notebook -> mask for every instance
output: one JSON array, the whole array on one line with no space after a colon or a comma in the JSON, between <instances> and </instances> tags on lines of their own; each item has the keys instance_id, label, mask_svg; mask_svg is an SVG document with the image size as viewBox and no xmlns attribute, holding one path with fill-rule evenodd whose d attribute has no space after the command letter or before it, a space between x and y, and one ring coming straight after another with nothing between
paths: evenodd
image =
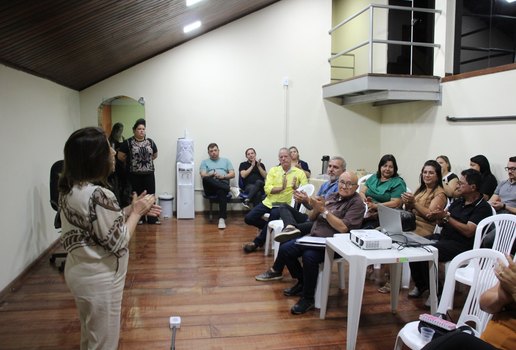
<instances>
[{"instance_id":1,"label":"notebook","mask_svg":"<svg viewBox=\"0 0 516 350\"><path fill-rule=\"evenodd\" d=\"M296 244L305 245L307 246L320 247L324 248L326 244L326 237L319 237L307 235L296 240Z\"/></svg>"},{"instance_id":2,"label":"notebook","mask_svg":"<svg viewBox=\"0 0 516 350\"><path fill-rule=\"evenodd\" d=\"M401 211L387 207L382 205L378 205L378 214L381 231L391 237L392 241L400 244L416 246L421 245L429 245L435 242L428 239L418 235L412 232L402 232Z\"/></svg>"}]
</instances>

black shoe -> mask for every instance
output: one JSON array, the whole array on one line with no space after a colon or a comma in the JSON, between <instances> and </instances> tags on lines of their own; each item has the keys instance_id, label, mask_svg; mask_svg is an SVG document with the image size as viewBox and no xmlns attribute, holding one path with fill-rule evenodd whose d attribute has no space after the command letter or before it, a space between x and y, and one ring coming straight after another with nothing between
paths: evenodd
<instances>
[{"instance_id":1,"label":"black shoe","mask_svg":"<svg viewBox=\"0 0 516 350\"><path fill-rule=\"evenodd\" d=\"M257 250L257 248L258 248L254 242L250 242L243 245L243 248L244 252L249 253L251 253Z\"/></svg>"},{"instance_id":2,"label":"black shoe","mask_svg":"<svg viewBox=\"0 0 516 350\"><path fill-rule=\"evenodd\" d=\"M276 242L283 243L290 240L298 237L302 235L301 231L295 227L291 226L288 226L285 228L273 238Z\"/></svg>"},{"instance_id":3,"label":"black shoe","mask_svg":"<svg viewBox=\"0 0 516 350\"><path fill-rule=\"evenodd\" d=\"M303 284L299 282L298 281L295 285L289 288L287 288L283 290L283 294L286 296L300 296L302 293L303 288Z\"/></svg>"},{"instance_id":4,"label":"black shoe","mask_svg":"<svg viewBox=\"0 0 516 350\"><path fill-rule=\"evenodd\" d=\"M421 289L416 286L408 293L408 298L419 298L429 289L427 288L421 288Z\"/></svg>"},{"instance_id":5,"label":"black shoe","mask_svg":"<svg viewBox=\"0 0 516 350\"><path fill-rule=\"evenodd\" d=\"M282 278L283 277L281 272L276 272L271 270L273 269L270 269L265 272L254 277L258 281L264 281L281 280Z\"/></svg>"},{"instance_id":6,"label":"black shoe","mask_svg":"<svg viewBox=\"0 0 516 350\"><path fill-rule=\"evenodd\" d=\"M294 314L301 314L305 313L313 308L314 308L314 299L312 298L306 298L302 297L291 309L291 313Z\"/></svg>"}]
</instances>

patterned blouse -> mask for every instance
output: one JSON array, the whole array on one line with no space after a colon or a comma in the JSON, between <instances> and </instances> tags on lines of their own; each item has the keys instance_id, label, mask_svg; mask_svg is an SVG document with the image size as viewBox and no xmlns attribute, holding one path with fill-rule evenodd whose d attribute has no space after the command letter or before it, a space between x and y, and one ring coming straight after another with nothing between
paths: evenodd
<instances>
[{"instance_id":1,"label":"patterned blouse","mask_svg":"<svg viewBox=\"0 0 516 350\"><path fill-rule=\"evenodd\" d=\"M101 259L113 254L119 258L128 252L129 233L126 226L123 212L120 208L115 196L112 192L102 187L89 183L81 186L75 185L68 194L60 196L59 202L61 210L62 231L61 240L63 245L67 252L84 258Z\"/></svg>"},{"instance_id":2,"label":"patterned blouse","mask_svg":"<svg viewBox=\"0 0 516 350\"><path fill-rule=\"evenodd\" d=\"M130 173L143 175L153 173L154 171L153 155L157 152L157 147L153 140L148 137L141 141L137 141L134 137L130 137L126 142L122 143L119 150L128 155L128 164Z\"/></svg>"}]
</instances>

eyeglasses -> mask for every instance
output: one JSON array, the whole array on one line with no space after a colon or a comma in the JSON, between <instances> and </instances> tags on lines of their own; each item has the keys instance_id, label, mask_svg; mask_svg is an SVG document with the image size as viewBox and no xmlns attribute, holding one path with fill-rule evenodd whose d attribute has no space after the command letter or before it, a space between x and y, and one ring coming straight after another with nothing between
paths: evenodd
<instances>
[{"instance_id":1,"label":"eyeglasses","mask_svg":"<svg viewBox=\"0 0 516 350\"><path fill-rule=\"evenodd\" d=\"M343 186L341 187L347 188L351 188L356 185L358 184L356 183L346 182L341 180L340 182L339 180L339 184Z\"/></svg>"},{"instance_id":2,"label":"eyeglasses","mask_svg":"<svg viewBox=\"0 0 516 350\"><path fill-rule=\"evenodd\" d=\"M512 172L516 171L516 167L505 167L505 171Z\"/></svg>"}]
</instances>

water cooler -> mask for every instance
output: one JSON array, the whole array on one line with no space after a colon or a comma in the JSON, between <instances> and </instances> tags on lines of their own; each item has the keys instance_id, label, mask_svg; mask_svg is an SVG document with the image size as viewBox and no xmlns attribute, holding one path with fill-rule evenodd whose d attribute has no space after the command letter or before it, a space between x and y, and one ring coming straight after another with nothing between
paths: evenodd
<instances>
[{"instance_id":1,"label":"water cooler","mask_svg":"<svg viewBox=\"0 0 516 350\"><path fill-rule=\"evenodd\" d=\"M194 163L193 140L190 139L186 138L179 138L177 142L176 173L177 192L176 190L177 218L180 219L193 219L195 216L194 193Z\"/></svg>"}]
</instances>

